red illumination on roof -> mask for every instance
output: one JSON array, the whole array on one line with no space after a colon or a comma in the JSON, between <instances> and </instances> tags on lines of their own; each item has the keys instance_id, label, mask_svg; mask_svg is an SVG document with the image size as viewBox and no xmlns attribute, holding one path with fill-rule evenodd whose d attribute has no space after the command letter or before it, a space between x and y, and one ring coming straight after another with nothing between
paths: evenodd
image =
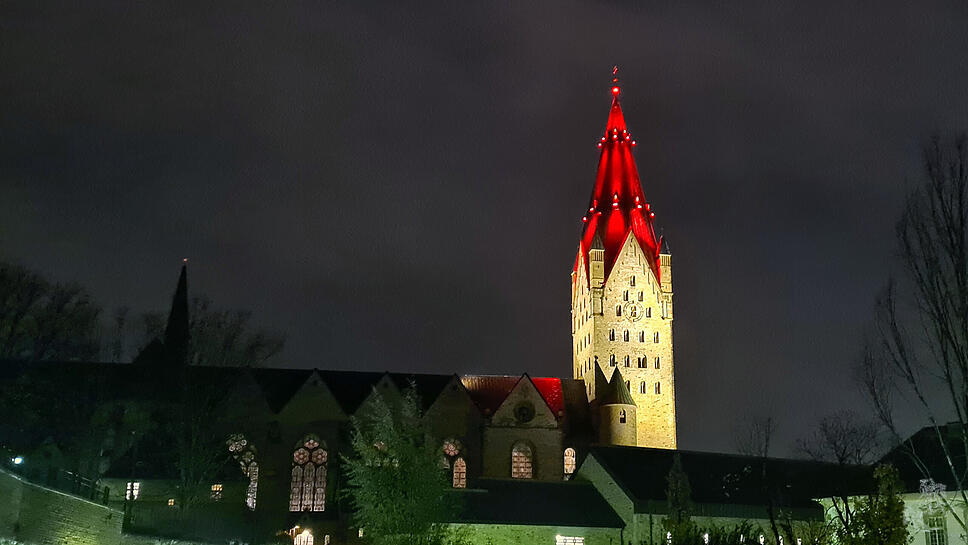
<instances>
[{"instance_id":1,"label":"red illumination on roof","mask_svg":"<svg viewBox=\"0 0 968 545\"><path fill-rule=\"evenodd\" d=\"M654 217L643 191L632 152L632 146L620 145L631 139L619 101L618 85L613 85L612 90L613 97L604 135L613 134L611 139L604 137L599 146L601 152L589 210L588 221L583 222L580 255L575 264L576 270L580 261L584 261L587 275L588 271L588 253L596 234L600 236L605 249L605 275L607 279L621 248L629 233L633 234L644 252L650 257L650 264L657 278L661 280L658 255L661 245L653 226ZM623 139L618 138L619 134L625 135Z\"/></svg>"},{"instance_id":2,"label":"red illumination on roof","mask_svg":"<svg viewBox=\"0 0 968 545\"><path fill-rule=\"evenodd\" d=\"M475 404L487 415L493 414L501 405L517 384L526 377L530 379L555 416L560 417L564 407L564 403L560 378L531 378L526 375L521 377L509 376L496 376L466 375L461 377L462 382Z\"/></svg>"}]
</instances>

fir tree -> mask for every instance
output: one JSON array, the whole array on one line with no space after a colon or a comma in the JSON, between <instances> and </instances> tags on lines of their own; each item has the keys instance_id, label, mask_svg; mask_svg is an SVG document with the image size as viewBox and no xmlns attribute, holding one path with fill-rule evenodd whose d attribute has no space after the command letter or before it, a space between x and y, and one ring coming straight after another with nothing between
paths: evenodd
<instances>
[{"instance_id":1,"label":"fir tree","mask_svg":"<svg viewBox=\"0 0 968 545\"><path fill-rule=\"evenodd\" d=\"M449 477L441 466L441 443L430 436L423 421L418 397L412 385L400 399L388 399L376 391L358 418L354 418L351 441L353 456L344 459L348 481L348 496L354 512L354 523L363 529L364 541L380 545L437 545L454 542L456 538L445 523L454 519L461 509L459 493L451 488Z\"/></svg>"},{"instance_id":2,"label":"fir tree","mask_svg":"<svg viewBox=\"0 0 968 545\"><path fill-rule=\"evenodd\" d=\"M670 536L674 545L691 545L700 542L698 530L691 518L692 509L691 492L691 487L687 476L683 469L680 456L676 453L673 459L673 464L667 476L667 494L668 515L663 521L663 527Z\"/></svg>"},{"instance_id":3,"label":"fir tree","mask_svg":"<svg viewBox=\"0 0 968 545\"><path fill-rule=\"evenodd\" d=\"M911 541L904 518L904 503L900 496L901 491L900 482L897 470L892 465L878 465L874 471L875 489L871 494L858 500L853 523L850 528L840 527L837 532L838 542L842 545L905 545Z\"/></svg>"}]
</instances>

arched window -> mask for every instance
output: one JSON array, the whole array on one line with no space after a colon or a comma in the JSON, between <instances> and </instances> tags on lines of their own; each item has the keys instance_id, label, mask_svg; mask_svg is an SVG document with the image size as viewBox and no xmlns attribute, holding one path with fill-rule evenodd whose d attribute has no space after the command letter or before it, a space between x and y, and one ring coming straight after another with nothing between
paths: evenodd
<instances>
[{"instance_id":1,"label":"arched window","mask_svg":"<svg viewBox=\"0 0 968 545\"><path fill-rule=\"evenodd\" d=\"M616 305L616 316L622 316L622 306L620 305Z\"/></svg>"},{"instance_id":2,"label":"arched window","mask_svg":"<svg viewBox=\"0 0 968 545\"><path fill-rule=\"evenodd\" d=\"M466 488L467 484L466 479L467 474L466 463L462 457L459 457L455 459L453 467L453 475L452 484L454 488Z\"/></svg>"},{"instance_id":3,"label":"arched window","mask_svg":"<svg viewBox=\"0 0 968 545\"><path fill-rule=\"evenodd\" d=\"M630 285L631 287L635 287L636 283L636 278L635 276L631 276L630 279Z\"/></svg>"},{"instance_id":4,"label":"arched window","mask_svg":"<svg viewBox=\"0 0 968 545\"><path fill-rule=\"evenodd\" d=\"M625 290L624 293L624 301L629 301L629 290Z\"/></svg>"},{"instance_id":5,"label":"arched window","mask_svg":"<svg viewBox=\"0 0 968 545\"><path fill-rule=\"evenodd\" d=\"M259 466L256 457L256 449L247 439L243 434L233 434L226 442L229 451L233 458L238 462L243 473L249 480L246 494L245 503L250 510L255 510L258 490Z\"/></svg>"},{"instance_id":6,"label":"arched window","mask_svg":"<svg viewBox=\"0 0 968 545\"><path fill-rule=\"evenodd\" d=\"M642 302L643 300L644 302L644 295L643 291L640 290L638 293L638 301Z\"/></svg>"},{"instance_id":7,"label":"arched window","mask_svg":"<svg viewBox=\"0 0 968 545\"><path fill-rule=\"evenodd\" d=\"M654 365L655 369L659 369L660 367L660 357L656 356L654 360Z\"/></svg>"},{"instance_id":8,"label":"arched window","mask_svg":"<svg viewBox=\"0 0 968 545\"><path fill-rule=\"evenodd\" d=\"M511 453L511 477L521 479L529 479L533 478L533 452L530 446L522 442L518 442L513 445Z\"/></svg>"},{"instance_id":9,"label":"arched window","mask_svg":"<svg viewBox=\"0 0 968 545\"><path fill-rule=\"evenodd\" d=\"M312 533L307 528L302 531L294 536L294 545L314 545L314 537Z\"/></svg>"},{"instance_id":10,"label":"arched window","mask_svg":"<svg viewBox=\"0 0 968 545\"><path fill-rule=\"evenodd\" d=\"M659 332L656 331L654 334L654 343L658 343L659 341Z\"/></svg>"},{"instance_id":11,"label":"arched window","mask_svg":"<svg viewBox=\"0 0 968 545\"><path fill-rule=\"evenodd\" d=\"M640 383L639 392L639 393L644 394L648 393L647 392L647 383L644 381Z\"/></svg>"},{"instance_id":12,"label":"arched window","mask_svg":"<svg viewBox=\"0 0 968 545\"><path fill-rule=\"evenodd\" d=\"M658 382L656 382L654 386L654 393L657 394L661 394L661 390L660 383Z\"/></svg>"},{"instance_id":13,"label":"arched window","mask_svg":"<svg viewBox=\"0 0 968 545\"><path fill-rule=\"evenodd\" d=\"M625 342L629 342L630 336L630 334L628 330L625 330L624 333L624 340Z\"/></svg>"},{"instance_id":14,"label":"arched window","mask_svg":"<svg viewBox=\"0 0 968 545\"><path fill-rule=\"evenodd\" d=\"M628 355L626 355L624 360L624 364L626 368L630 367L630 356Z\"/></svg>"},{"instance_id":15,"label":"arched window","mask_svg":"<svg viewBox=\"0 0 968 545\"><path fill-rule=\"evenodd\" d=\"M455 488L466 488L467 483L466 478L467 473L466 462L461 455L462 451L462 444L457 439L446 439L443 444L442 451L444 455L442 466L452 472L452 486Z\"/></svg>"},{"instance_id":16,"label":"arched window","mask_svg":"<svg viewBox=\"0 0 968 545\"><path fill-rule=\"evenodd\" d=\"M315 436L309 434L294 451L292 457L293 463L291 477L290 508L291 512L308 511L320 512L325 510L328 453Z\"/></svg>"},{"instance_id":17,"label":"arched window","mask_svg":"<svg viewBox=\"0 0 968 545\"><path fill-rule=\"evenodd\" d=\"M637 362L637 367L640 368L646 368L647 366L647 361L645 357L638 357Z\"/></svg>"},{"instance_id":18,"label":"arched window","mask_svg":"<svg viewBox=\"0 0 968 545\"><path fill-rule=\"evenodd\" d=\"M574 448L569 447L564 450L563 459L563 468L565 479L569 478L576 470L576 452Z\"/></svg>"},{"instance_id":19,"label":"arched window","mask_svg":"<svg viewBox=\"0 0 968 545\"><path fill-rule=\"evenodd\" d=\"M646 310L645 315L647 318L651 318L652 316L652 311L651 307L647 307Z\"/></svg>"},{"instance_id":20,"label":"arched window","mask_svg":"<svg viewBox=\"0 0 968 545\"><path fill-rule=\"evenodd\" d=\"M610 357L610 364L611 366L615 366L616 364L616 358L614 354L611 354Z\"/></svg>"},{"instance_id":21,"label":"arched window","mask_svg":"<svg viewBox=\"0 0 968 545\"><path fill-rule=\"evenodd\" d=\"M609 334L609 339L610 341L614 341L615 339L615 331L614 329L610 329Z\"/></svg>"},{"instance_id":22,"label":"arched window","mask_svg":"<svg viewBox=\"0 0 968 545\"><path fill-rule=\"evenodd\" d=\"M623 408L620 412L620 416L619 421L620 423L625 424L627 420L627 417L626 412Z\"/></svg>"},{"instance_id":23,"label":"arched window","mask_svg":"<svg viewBox=\"0 0 968 545\"><path fill-rule=\"evenodd\" d=\"M640 331L639 334L639 342L645 342L645 333L644 331Z\"/></svg>"}]
</instances>

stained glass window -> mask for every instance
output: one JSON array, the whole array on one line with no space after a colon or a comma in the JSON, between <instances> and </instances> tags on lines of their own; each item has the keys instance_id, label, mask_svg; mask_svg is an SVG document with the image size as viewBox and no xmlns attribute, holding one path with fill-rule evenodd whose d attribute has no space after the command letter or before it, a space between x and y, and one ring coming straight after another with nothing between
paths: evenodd
<instances>
[{"instance_id":1,"label":"stained glass window","mask_svg":"<svg viewBox=\"0 0 968 545\"><path fill-rule=\"evenodd\" d=\"M530 446L522 442L518 442L513 446L511 454L511 478L530 479L533 477L533 452Z\"/></svg>"},{"instance_id":2,"label":"stained glass window","mask_svg":"<svg viewBox=\"0 0 968 545\"><path fill-rule=\"evenodd\" d=\"M466 488L467 484L466 479L467 475L466 463L462 457L459 457L455 459L453 467L453 478L452 483L454 488Z\"/></svg>"},{"instance_id":3,"label":"stained glass window","mask_svg":"<svg viewBox=\"0 0 968 545\"><path fill-rule=\"evenodd\" d=\"M220 501L222 498L223 486L221 483L211 484L211 499L215 501Z\"/></svg>"},{"instance_id":4,"label":"stained glass window","mask_svg":"<svg viewBox=\"0 0 968 545\"><path fill-rule=\"evenodd\" d=\"M140 494L140 482L127 482L126 487L125 500L137 500Z\"/></svg>"},{"instance_id":5,"label":"stained glass window","mask_svg":"<svg viewBox=\"0 0 968 545\"><path fill-rule=\"evenodd\" d=\"M238 462L243 473L249 480L246 492L245 502L247 507L251 510L256 509L256 501L258 489L259 467L256 457L256 452L255 448L247 439L243 434L233 434L226 442L229 451L235 460Z\"/></svg>"},{"instance_id":6,"label":"stained glass window","mask_svg":"<svg viewBox=\"0 0 968 545\"><path fill-rule=\"evenodd\" d=\"M466 473L467 475L466 461L460 456L462 449L462 444L457 439L448 439L444 441L442 448L443 456L441 464L443 468L451 471L452 475L452 486L456 488L466 488Z\"/></svg>"},{"instance_id":7,"label":"stained glass window","mask_svg":"<svg viewBox=\"0 0 968 545\"><path fill-rule=\"evenodd\" d=\"M569 447L564 450L564 474L566 478L572 475L576 469L576 452L574 448Z\"/></svg>"},{"instance_id":8,"label":"stained glass window","mask_svg":"<svg viewBox=\"0 0 968 545\"><path fill-rule=\"evenodd\" d=\"M325 510L327 474L328 453L316 437L311 435L304 438L300 444L292 453L293 466L291 476L290 501L289 509L293 512L306 511L320 512Z\"/></svg>"}]
</instances>

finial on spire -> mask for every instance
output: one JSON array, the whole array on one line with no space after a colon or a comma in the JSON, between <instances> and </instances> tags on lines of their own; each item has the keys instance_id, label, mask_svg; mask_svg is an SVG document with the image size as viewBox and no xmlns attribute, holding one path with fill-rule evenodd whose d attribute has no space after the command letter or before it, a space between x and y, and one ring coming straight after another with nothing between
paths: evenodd
<instances>
[{"instance_id":1,"label":"finial on spire","mask_svg":"<svg viewBox=\"0 0 968 545\"><path fill-rule=\"evenodd\" d=\"M619 68L618 65L614 65L612 71L612 86L611 90L612 94L617 96L620 92L619 80L618 73Z\"/></svg>"}]
</instances>

